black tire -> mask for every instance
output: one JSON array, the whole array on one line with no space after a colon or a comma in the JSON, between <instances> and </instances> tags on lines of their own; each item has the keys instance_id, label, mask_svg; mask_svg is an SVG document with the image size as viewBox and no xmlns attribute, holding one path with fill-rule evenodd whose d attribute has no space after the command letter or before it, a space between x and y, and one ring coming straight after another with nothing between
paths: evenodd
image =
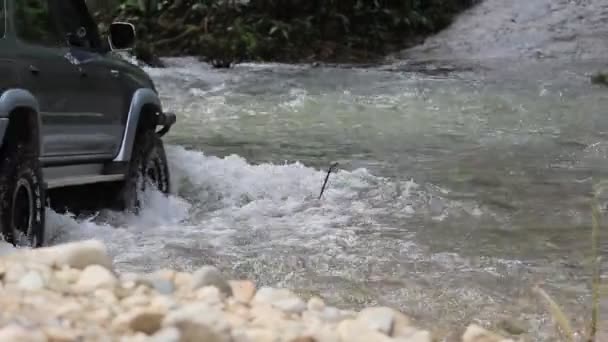
<instances>
[{"instance_id":1,"label":"black tire","mask_svg":"<svg viewBox=\"0 0 608 342\"><path fill-rule=\"evenodd\" d=\"M168 194L170 190L169 168L163 143L160 137L153 130L147 129L138 132L134 145L130 164L126 179L121 185L116 203L117 209L124 210L136 213L141 209L141 201L140 194L151 185L164 194Z\"/></svg>"},{"instance_id":2,"label":"black tire","mask_svg":"<svg viewBox=\"0 0 608 342\"><path fill-rule=\"evenodd\" d=\"M3 156L0 168L0 222L4 239L15 246L36 248L42 246L44 242L45 214L45 201L46 197L41 167L36 154L25 144L8 142L2 149Z\"/></svg>"}]
</instances>

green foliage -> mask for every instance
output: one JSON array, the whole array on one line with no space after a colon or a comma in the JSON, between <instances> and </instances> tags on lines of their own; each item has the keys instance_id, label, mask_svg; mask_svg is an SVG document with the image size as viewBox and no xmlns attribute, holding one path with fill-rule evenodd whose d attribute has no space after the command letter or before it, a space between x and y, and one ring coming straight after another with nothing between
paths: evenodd
<instances>
[{"instance_id":1,"label":"green foliage","mask_svg":"<svg viewBox=\"0 0 608 342\"><path fill-rule=\"evenodd\" d=\"M594 74L591 78L591 82L594 84L608 86L608 73L600 72L596 74Z\"/></svg>"},{"instance_id":2,"label":"green foliage","mask_svg":"<svg viewBox=\"0 0 608 342\"><path fill-rule=\"evenodd\" d=\"M472 5L477 0L251 0L247 3L231 0L121 0L113 13L97 13L106 23L113 19L127 20L136 24L140 38L150 42L150 49L161 55L197 54L218 66L228 66L235 62L246 60L274 60L287 61L320 60L337 61L366 60L415 43L425 36L444 28L458 12Z\"/></svg>"}]
</instances>

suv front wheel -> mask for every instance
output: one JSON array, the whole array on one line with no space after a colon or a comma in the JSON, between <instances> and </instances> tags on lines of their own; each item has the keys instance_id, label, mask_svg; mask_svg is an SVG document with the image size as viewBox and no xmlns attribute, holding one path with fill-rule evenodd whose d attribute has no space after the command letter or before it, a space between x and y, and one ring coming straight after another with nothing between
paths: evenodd
<instances>
[{"instance_id":1,"label":"suv front wheel","mask_svg":"<svg viewBox=\"0 0 608 342\"><path fill-rule=\"evenodd\" d=\"M138 132L134 145L132 157L126 179L123 183L116 203L119 209L136 213L141 209L142 203L142 194L151 186L164 194L168 194L170 190L169 169L165 151L162 140L154 130L150 129L145 129Z\"/></svg>"},{"instance_id":2,"label":"suv front wheel","mask_svg":"<svg viewBox=\"0 0 608 342\"><path fill-rule=\"evenodd\" d=\"M27 144L17 143L4 147L5 154L1 164L0 179L0 222L4 239L15 246L34 247L41 247L44 239L45 213L45 193L42 181L42 172L38 160Z\"/></svg>"}]
</instances>

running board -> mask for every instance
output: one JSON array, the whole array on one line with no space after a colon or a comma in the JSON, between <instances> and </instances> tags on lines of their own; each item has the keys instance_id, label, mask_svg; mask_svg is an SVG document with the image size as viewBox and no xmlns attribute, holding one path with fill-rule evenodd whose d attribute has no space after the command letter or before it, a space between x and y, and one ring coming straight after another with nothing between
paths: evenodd
<instances>
[{"instance_id":1,"label":"running board","mask_svg":"<svg viewBox=\"0 0 608 342\"><path fill-rule=\"evenodd\" d=\"M47 189L59 188L63 187L72 186L109 182L120 181L124 179L124 175L118 174L113 175L98 175L86 176L70 177L55 179L47 182Z\"/></svg>"},{"instance_id":2,"label":"running board","mask_svg":"<svg viewBox=\"0 0 608 342\"><path fill-rule=\"evenodd\" d=\"M83 165L59 166L43 168L43 176L47 186L47 189L51 189L71 186L75 186L100 183L120 181L125 179L124 174L119 172L113 173L104 172L104 164L85 164Z\"/></svg>"}]
</instances>

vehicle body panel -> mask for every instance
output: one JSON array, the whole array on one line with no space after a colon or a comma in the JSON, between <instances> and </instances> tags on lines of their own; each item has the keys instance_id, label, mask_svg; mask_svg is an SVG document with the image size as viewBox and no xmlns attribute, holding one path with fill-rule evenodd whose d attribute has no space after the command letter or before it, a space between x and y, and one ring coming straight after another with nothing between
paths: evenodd
<instances>
[{"instance_id":1,"label":"vehicle body panel","mask_svg":"<svg viewBox=\"0 0 608 342\"><path fill-rule=\"evenodd\" d=\"M5 21L0 20L0 27L6 27L4 36L0 33L0 146L2 145L11 114L17 109L28 109L37 114L40 136L40 160L44 168L44 178L49 188L122 180L126 171L125 166L130 160L138 124L144 108L154 110L158 116L158 125L165 126L158 134L164 135L175 121L175 115L163 113L161 103L152 81L144 71L108 49L97 33L97 28L86 8L84 0L51 0L64 7L68 1L75 7L71 17L82 15L76 20L89 25L91 46L75 46L66 40L65 46L46 46L24 41L18 37L15 27L16 4L22 0L0 0L0 5L5 4Z\"/></svg>"},{"instance_id":2,"label":"vehicle body panel","mask_svg":"<svg viewBox=\"0 0 608 342\"><path fill-rule=\"evenodd\" d=\"M17 35L14 24L15 6L17 0L0 0L7 4L6 33L0 40L0 72L3 76L0 80L0 92L10 89L27 89L38 102L37 110L41 119L41 159L45 161L62 160L63 164L73 160L75 164L90 158L129 161L132 143L124 144L134 139L128 134L134 134L134 130L127 128L137 124L132 122L138 119L139 114L132 113L133 108L140 110L147 104L154 105L161 112L161 105L151 80L141 69L127 62L119 56L107 50L68 46L50 47L35 45L22 41ZM92 20L87 12L82 19L83 23ZM145 97L135 95L138 91L147 93Z\"/></svg>"}]
</instances>

